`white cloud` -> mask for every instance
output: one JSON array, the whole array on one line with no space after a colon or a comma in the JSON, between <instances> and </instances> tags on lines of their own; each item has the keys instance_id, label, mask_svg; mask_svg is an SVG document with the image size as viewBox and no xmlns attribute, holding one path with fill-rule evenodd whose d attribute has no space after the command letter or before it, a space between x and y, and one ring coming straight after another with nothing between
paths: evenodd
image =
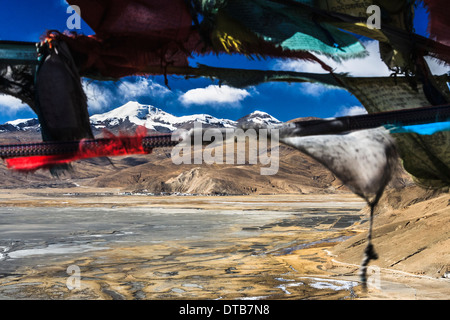
<instances>
[{"instance_id":1,"label":"white cloud","mask_svg":"<svg viewBox=\"0 0 450 320\"><path fill-rule=\"evenodd\" d=\"M90 82L85 80L83 83L83 88L86 95L88 99L88 108L91 113L97 113L105 111L111 108L111 104L114 99L114 95L109 88L104 87L100 85L95 82Z\"/></svg>"},{"instance_id":2,"label":"white cloud","mask_svg":"<svg viewBox=\"0 0 450 320\"><path fill-rule=\"evenodd\" d=\"M323 95L325 93L330 91L331 90L341 90L340 88L327 86L322 84L314 83L301 83L300 85L300 89L302 93L306 94L313 97L319 97Z\"/></svg>"},{"instance_id":3,"label":"white cloud","mask_svg":"<svg viewBox=\"0 0 450 320\"><path fill-rule=\"evenodd\" d=\"M389 76L391 73L380 57L379 49L377 41L366 41L364 44L369 54L368 57L345 60L339 63L328 57L327 56L317 55L317 57L333 68L335 73L347 73L352 76ZM301 60L289 60L285 61L278 61L274 66L282 70L288 70L300 72L319 73L328 73L317 63L309 62Z\"/></svg>"},{"instance_id":4,"label":"white cloud","mask_svg":"<svg viewBox=\"0 0 450 320\"><path fill-rule=\"evenodd\" d=\"M14 96L0 94L0 106L2 106L2 113L9 115L15 115L17 112L22 111L29 108L29 106L21 101L20 99L13 97Z\"/></svg>"},{"instance_id":5,"label":"white cloud","mask_svg":"<svg viewBox=\"0 0 450 320\"><path fill-rule=\"evenodd\" d=\"M205 88L199 88L190 90L183 94L179 97L179 101L184 105L188 106L193 104L202 105L231 105L240 106L240 102L251 95L247 90L243 89L233 88L226 85L219 86L217 85L210 85Z\"/></svg>"},{"instance_id":6,"label":"white cloud","mask_svg":"<svg viewBox=\"0 0 450 320\"><path fill-rule=\"evenodd\" d=\"M164 97L171 92L169 89L151 80L144 77L137 77L139 78L124 79L119 84L104 82L83 80L83 87L88 99L88 105L90 113L92 114L104 112L133 100L139 100L139 98L149 97L159 99Z\"/></svg>"},{"instance_id":7,"label":"white cloud","mask_svg":"<svg viewBox=\"0 0 450 320\"><path fill-rule=\"evenodd\" d=\"M137 97L144 96L162 97L170 93L170 90L166 87L152 81L152 80L145 78L138 78L135 82L128 80L123 81L119 84L118 89L118 94L128 100L136 99Z\"/></svg>"},{"instance_id":8,"label":"white cloud","mask_svg":"<svg viewBox=\"0 0 450 320\"><path fill-rule=\"evenodd\" d=\"M358 115L367 114L367 110L364 107L360 106L353 106L349 107L341 107L339 111L335 114L335 117L348 116L353 116Z\"/></svg>"}]
</instances>

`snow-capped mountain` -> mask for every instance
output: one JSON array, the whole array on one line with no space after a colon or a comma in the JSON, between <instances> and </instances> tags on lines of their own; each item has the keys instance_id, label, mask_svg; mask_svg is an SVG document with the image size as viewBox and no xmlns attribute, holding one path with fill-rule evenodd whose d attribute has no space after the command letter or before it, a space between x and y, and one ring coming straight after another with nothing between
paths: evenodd
<instances>
[{"instance_id":1,"label":"snow-capped mountain","mask_svg":"<svg viewBox=\"0 0 450 320\"><path fill-rule=\"evenodd\" d=\"M121 125L136 125L141 126L161 132L173 131L179 128L186 127L195 122L199 122L206 126L228 127L232 127L236 125L236 122L228 119L219 119L207 114L197 114L177 117L160 109L150 105L144 105L134 101L130 101L124 105L108 112L101 114L94 115L90 117L93 127L98 129L115 127Z\"/></svg>"},{"instance_id":2,"label":"snow-capped mountain","mask_svg":"<svg viewBox=\"0 0 450 320\"><path fill-rule=\"evenodd\" d=\"M19 119L11 121L9 121L4 124L0 125L0 132L22 131L39 131L40 127L38 119L34 118L29 118L31 119Z\"/></svg>"},{"instance_id":3,"label":"snow-capped mountain","mask_svg":"<svg viewBox=\"0 0 450 320\"><path fill-rule=\"evenodd\" d=\"M256 110L250 114L243 117L236 121L240 124L251 124L259 126L269 126L280 123L280 121L269 114L265 112Z\"/></svg>"},{"instance_id":4,"label":"snow-capped mountain","mask_svg":"<svg viewBox=\"0 0 450 320\"><path fill-rule=\"evenodd\" d=\"M260 111L256 111L236 121L225 119L220 119L207 114L198 114L182 116L177 117L158 108L150 105L145 105L134 101L130 101L124 105L105 113L93 115L90 118L91 124L94 129L100 130L104 128L111 130L117 129L130 128L137 126L145 126L146 128L160 132L169 132L181 128L191 128L194 122L198 122L207 127L215 127L226 128L235 127L239 124L243 123L261 125L271 125L281 122L267 113ZM19 120L10 121L0 126L0 132L13 131L24 131L39 130L39 123L37 119L17 119Z\"/></svg>"}]
</instances>

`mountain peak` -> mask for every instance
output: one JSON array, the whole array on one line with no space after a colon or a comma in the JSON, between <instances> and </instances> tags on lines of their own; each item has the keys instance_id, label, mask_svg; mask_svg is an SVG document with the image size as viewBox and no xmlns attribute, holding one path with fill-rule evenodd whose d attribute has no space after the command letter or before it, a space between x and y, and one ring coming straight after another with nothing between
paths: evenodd
<instances>
[{"instance_id":1,"label":"mountain peak","mask_svg":"<svg viewBox=\"0 0 450 320\"><path fill-rule=\"evenodd\" d=\"M141 104L135 101L131 101L119 107L109 111L102 114L97 114L90 117L92 121L104 121L108 119L120 119L124 120L128 117L131 122L132 118L137 118L143 120L145 120L149 114L154 114L163 112L162 110L150 105Z\"/></svg>"},{"instance_id":2,"label":"mountain peak","mask_svg":"<svg viewBox=\"0 0 450 320\"><path fill-rule=\"evenodd\" d=\"M280 123L280 121L269 114L265 112L257 110L255 110L255 111L237 120L237 122L241 124L245 123L249 123L266 126L267 125L271 125Z\"/></svg>"}]
</instances>

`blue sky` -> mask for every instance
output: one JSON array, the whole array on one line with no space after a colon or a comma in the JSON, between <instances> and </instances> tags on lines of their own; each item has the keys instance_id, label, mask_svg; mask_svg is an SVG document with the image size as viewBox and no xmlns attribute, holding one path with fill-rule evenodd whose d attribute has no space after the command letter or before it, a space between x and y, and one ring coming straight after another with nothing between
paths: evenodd
<instances>
[{"instance_id":1,"label":"blue sky","mask_svg":"<svg viewBox=\"0 0 450 320\"><path fill-rule=\"evenodd\" d=\"M332 117L361 111L361 106L358 100L344 90L329 88L320 85L308 84L267 83L246 89L237 89L224 86L218 87L208 79L196 79L186 80L181 77L169 77L170 90L164 86L164 79L158 75L150 77L128 77L114 83L84 80L85 89L89 98L89 110L91 114L102 113L120 106L130 100L134 100L144 104L151 104L177 116L198 113L207 113L220 118L237 119L255 110L266 111L283 122L294 118L310 116L323 117ZM46 0L42 1L28 0L0 0L0 40L37 41L47 29L67 30L66 21L71 16L67 12L68 5L62 0ZM219 57L213 56L193 59L193 65L198 62L213 66L221 66L275 70L290 70L320 72L318 66L300 61L283 61L274 59L251 61L244 57L223 55ZM366 42L365 44L371 54L367 60L349 61L337 66L333 61L325 60L335 65L338 71L349 72L355 76L387 74L387 69L379 60L377 42ZM36 117L30 109L15 98L0 95L0 123L20 118ZM420 8L416 14L415 27L417 33L426 35L427 18L424 10ZM82 21L80 33L93 34L92 30Z\"/></svg>"}]
</instances>

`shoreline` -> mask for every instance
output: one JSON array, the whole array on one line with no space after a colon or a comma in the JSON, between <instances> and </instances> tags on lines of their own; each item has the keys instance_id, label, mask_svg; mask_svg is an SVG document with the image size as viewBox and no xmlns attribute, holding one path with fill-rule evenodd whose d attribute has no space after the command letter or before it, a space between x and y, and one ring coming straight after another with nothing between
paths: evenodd
<instances>
[{"instance_id":1,"label":"shoreline","mask_svg":"<svg viewBox=\"0 0 450 320\"><path fill-rule=\"evenodd\" d=\"M314 193L306 194L264 194L242 195L161 195L129 194L118 188L94 188L81 186L73 188L11 189L0 189L0 207L62 207L77 207L117 205L125 207L149 207L162 206L196 208L204 208L214 206L214 208L229 208L230 204L239 209L267 209L267 205L285 210L298 208L297 204L301 203L303 208L307 204L313 208L319 203L323 203L323 197L327 197L331 201L326 201L329 207L339 207L343 204L359 210L366 204L363 200L351 193L346 192L330 194L318 194ZM336 203L330 206L332 202Z\"/></svg>"}]
</instances>

